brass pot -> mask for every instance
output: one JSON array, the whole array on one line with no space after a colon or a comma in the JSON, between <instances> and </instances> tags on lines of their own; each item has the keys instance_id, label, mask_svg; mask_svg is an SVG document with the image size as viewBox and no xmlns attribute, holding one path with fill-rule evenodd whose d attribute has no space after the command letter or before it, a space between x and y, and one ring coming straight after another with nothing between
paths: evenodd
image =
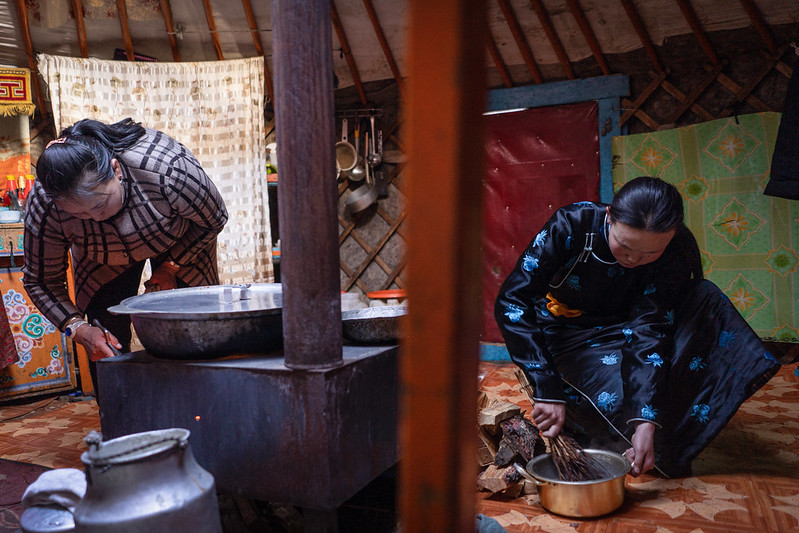
<instances>
[{"instance_id":1,"label":"brass pot","mask_svg":"<svg viewBox=\"0 0 799 533\"><path fill-rule=\"evenodd\" d=\"M585 518L596 517L611 513L620 507L624 500L626 475L632 467L626 457L614 452L595 449L585 449L584 452L601 465L607 474L598 480L569 482L560 480L550 454L540 455L528 462L526 468L515 463L516 470L524 477L537 485L541 505L550 512L567 517Z\"/></svg>"}]
</instances>

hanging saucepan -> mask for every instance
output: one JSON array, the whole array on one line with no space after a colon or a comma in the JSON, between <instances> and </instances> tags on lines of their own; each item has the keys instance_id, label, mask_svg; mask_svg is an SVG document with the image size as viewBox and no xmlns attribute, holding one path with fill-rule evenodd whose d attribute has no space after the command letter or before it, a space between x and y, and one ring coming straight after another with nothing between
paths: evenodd
<instances>
[{"instance_id":1,"label":"hanging saucepan","mask_svg":"<svg viewBox=\"0 0 799 533\"><path fill-rule=\"evenodd\" d=\"M366 173L365 182L359 187L350 192L345 201L346 207L353 213L357 213L366 209L370 206L377 200L378 196L377 190L372 182L370 175L370 167L367 165L365 169ZM369 135L367 131L366 138L366 142L368 146Z\"/></svg>"},{"instance_id":2,"label":"hanging saucepan","mask_svg":"<svg viewBox=\"0 0 799 533\"><path fill-rule=\"evenodd\" d=\"M348 142L348 122L345 117L342 121L342 130L341 141L337 142L335 148L337 174L337 178L343 173L351 171L356 165L358 158L358 154L354 146Z\"/></svg>"},{"instance_id":3,"label":"hanging saucepan","mask_svg":"<svg viewBox=\"0 0 799 533\"><path fill-rule=\"evenodd\" d=\"M613 512L623 504L625 493L625 480L631 466L626 456L610 451L595 449L583 450L605 471L605 475L599 479L587 481L561 481L550 453L537 456L527 463L526 468L514 463L515 468L524 478L537 485L541 506L551 512L563 516L580 518L597 517Z\"/></svg>"}]
</instances>

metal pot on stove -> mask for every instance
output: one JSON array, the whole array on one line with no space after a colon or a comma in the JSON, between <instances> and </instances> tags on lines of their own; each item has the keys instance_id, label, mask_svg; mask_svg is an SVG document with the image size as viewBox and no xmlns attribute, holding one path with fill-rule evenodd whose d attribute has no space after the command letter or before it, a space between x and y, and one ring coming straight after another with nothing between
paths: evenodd
<instances>
[{"instance_id":1,"label":"metal pot on stove","mask_svg":"<svg viewBox=\"0 0 799 533\"><path fill-rule=\"evenodd\" d=\"M129 314L137 335L146 349L154 356L170 359L201 359L216 358L231 355L267 353L282 349L282 288L280 283L261 283L259 284L225 285L183 288L142 294L125 299L120 304L109 308L109 312L116 314Z\"/></svg>"}]
</instances>

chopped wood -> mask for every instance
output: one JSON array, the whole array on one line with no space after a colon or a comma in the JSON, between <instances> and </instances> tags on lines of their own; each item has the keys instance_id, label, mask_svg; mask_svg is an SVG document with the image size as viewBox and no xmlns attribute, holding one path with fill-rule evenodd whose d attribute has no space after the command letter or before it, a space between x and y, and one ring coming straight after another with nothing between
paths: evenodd
<instances>
[{"instance_id":1,"label":"chopped wood","mask_svg":"<svg viewBox=\"0 0 799 533\"><path fill-rule=\"evenodd\" d=\"M478 488L494 493L498 493L506 490L512 485L516 484L521 485L521 480L523 479L513 466L501 468L491 464L487 469L480 474L477 481Z\"/></svg>"},{"instance_id":2,"label":"chopped wood","mask_svg":"<svg viewBox=\"0 0 799 533\"><path fill-rule=\"evenodd\" d=\"M483 428L477 427L479 440L478 449L478 463L481 468L494 463L494 458L497 452L497 444L495 438L485 430Z\"/></svg>"},{"instance_id":3,"label":"chopped wood","mask_svg":"<svg viewBox=\"0 0 799 533\"><path fill-rule=\"evenodd\" d=\"M538 430L532 422L520 414L512 417L500 423L501 433L501 440L493 463L498 466L506 466L515 461L525 465L535 456L545 452L545 447Z\"/></svg>"},{"instance_id":4,"label":"chopped wood","mask_svg":"<svg viewBox=\"0 0 799 533\"><path fill-rule=\"evenodd\" d=\"M480 410L478 417L478 422L479 426L486 429L492 433L496 433L499 428L499 424L505 420L517 415L521 412L521 408L515 404L502 400L492 399L487 406Z\"/></svg>"},{"instance_id":5,"label":"chopped wood","mask_svg":"<svg viewBox=\"0 0 799 533\"><path fill-rule=\"evenodd\" d=\"M477 455L478 465L481 469L494 463L494 459L495 455L486 444L482 439L478 446L478 451Z\"/></svg>"}]
</instances>

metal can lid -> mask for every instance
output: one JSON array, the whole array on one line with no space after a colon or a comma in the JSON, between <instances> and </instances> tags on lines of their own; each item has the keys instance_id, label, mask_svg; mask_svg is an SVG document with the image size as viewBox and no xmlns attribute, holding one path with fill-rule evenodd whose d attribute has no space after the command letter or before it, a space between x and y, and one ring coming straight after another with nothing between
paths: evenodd
<instances>
[{"instance_id":1,"label":"metal can lid","mask_svg":"<svg viewBox=\"0 0 799 533\"><path fill-rule=\"evenodd\" d=\"M189 429L179 428L171 428L127 435L103 442L98 432L91 432L84 440L90 449L82 454L81 460L85 466L108 466L129 463L157 455L173 449L183 449L187 447L190 434Z\"/></svg>"}]
</instances>

